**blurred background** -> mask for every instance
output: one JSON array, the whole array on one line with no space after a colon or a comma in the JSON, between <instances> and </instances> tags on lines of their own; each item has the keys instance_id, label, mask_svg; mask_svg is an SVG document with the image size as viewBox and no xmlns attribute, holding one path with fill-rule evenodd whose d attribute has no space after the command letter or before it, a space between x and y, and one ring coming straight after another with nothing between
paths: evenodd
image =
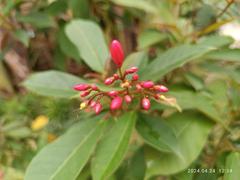
<instances>
[{"instance_id":1,"label":"blurred background","mask_svg":"<svg viewBox=\"0 0 240 180\"><path fill-rule=\"evenodd\" d=\"M194 43L205 36L216 35L226 35L232 38L230 48L238 50L227 54L213 54L207 59L214 59L231 60L226 62L208 60L201 63L201 69L199 64L186 66L170 73L164 78L164 82L171 84L181 81L188 85L191 85L198 90L203 88L203 81L218 77L228 76L213 88L217 91L222 88L221 83L231 85L232 89L227 101L220 93L215 95L224 98L218 106L223 106L231 99L231 112L235 117L239 117L240 98L239 93L240 71L239 67L240 55L238 48L240 48L240 1L234 0L116 0L0 0L0 180L22 180L26 168L32 158L40 149L63 133L68 127L76 121L78 116L84 116L78 109L79 101L70 99L46 97L28 91L23 83L32 73L50 70L57 70L62 71L85 78L99 76L99 74L90 69L82 59L77 49L69 39L65 31L65 27L71 20L80 18L97 23L102 30L107 44L113 39L118 39L123 43L126 56L137 51L146 53L150 61L169 48L186 43ZM192 72L184 76L186 71ZM235 135L239 137L239 130ZM107 67L110 72L111 67Z\"/></svg>"}]
</instances>

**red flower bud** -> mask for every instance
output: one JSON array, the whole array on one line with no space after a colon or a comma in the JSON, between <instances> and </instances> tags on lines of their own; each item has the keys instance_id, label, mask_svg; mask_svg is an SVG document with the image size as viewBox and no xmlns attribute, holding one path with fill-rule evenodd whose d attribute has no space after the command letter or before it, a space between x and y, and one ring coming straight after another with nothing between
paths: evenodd
<instances>
[{"instance_id":1,"label":"red flower bud","mask_svg":"<svg viewBox=\"0 0 240 180\"><path fill-rule=\"evenodd\" d=\"M138 74L134 74L132 77L133 82L134 81L137 81L139 78Z\"/></svg>"},{"instance_id":2,"label":"red flower bud","mask_svg":"<svg viewBox=\"0 0 240 180\"><path fill-rule=\"evenodd\" d=\"M128 104L132 102L132 99L130 95L125 95L124 98L125 102Z\"/></svg>"},{"instance_id":3,"label":"red flower bud","mask_svg":"<svg viewBox=\"0 0 240 180\"><path fill-rule=\"evenodd\" d=\"M143 98L141 104L142 104L142 108L145 110L149 110L151 105L150 102L151 101L147 98Z\"/></svg>"},{"instance_id":4,"label":"red flower bud","mask_svg":"<svg viewBox=\"0 0 240 180\"><path fill-rule=\"evenodd\" d=\"M81 97L85 97L89 95L91 91L85 91L81 93Z\"/></svg>"},{"instance_id":5,"label":"red flower bud","mask_svg":"<svg viewBox=\"0 0 240 180\"><path fill-rule=\"evenodd\" d=\"M102 109L102 105L99 103L98 103L94 106L94 110L97 116L101 111Z\"/></svg>"},{"instance_id":6,"label":"red flower bud","mask_svg":"<svg viewBox=\"0 0 240 180\"><path fill-rule=\"evenodd\" d=\"M145 81L141 83L141 86L144 88L152 88L154 85L155 84L151 81Z\"/></svg>"},{"instance_id":7,"label":"red flower bud","mask_svg":"<svg viewBox=\"0 0 240 180\"><path fill-rule=\"evenodd\" d=\"M119 68L121 67L124 59L124 53L121 45L119 41L115 40L113 40L111 44L110 50L111 54L111 56L114 62L117 66Z\"/></svg>"},{"instance_id":8,"label":"red flower bud","mask_svg":"<svg viewBox=\"0 0 240 180\"><path fill-rule=\"evenodd\" d=\"M73 87L75 89L73 90L82 91L89 89L91 87L89 85L85 84L78 84Z\"/></svg>"},{"instance_id":9,"label":"red flower bud","mask_svg":"<svg viewBox=\"0 0 240 180\"><path fill-rule=\"evenodd\" d=\"M155 85L154 88L156 91L161 92L168 92L168 88L162 85Z\"/></svg>"},{"instance_id":10,"label":"red flower bud","mask_svg":"<svg viewBox=\"0 0 240 180\"><path fill-rule=\"evenodd\" d=\"M126 74L130 74L134 73L138 71L138 68L137 67L133 67L131 68L126 70L125 72Z\"/></svg>"},{"instance_id":11,"label":"red flower bud","mask_svg":"<svg viewBox=\"0 0 240 180\"><path fill-rule=\"evenodd\" d=\"M119 75L118 74L114 74L113 76L115 80L118 80L119 79Z\"/></svg>"},{"instance_id":12,"label":"red flower bud","mask_svg":"<svg viewBox=\"0 0 240 180\"><path fill-rule=\"evenodd\" d=\"M104 80L106 81L105 82L104 81L105 85L109 85L113 83L115 79L112 77L110 77Z\"/></svg>"},{"instance_id":13,"label":"red flower bud","mask_svg":"<svg viewBox=\"0 0 240 180\"><path fill-rule=\"evenodd\" d=\"M92 90L97 91L99 90L97 86L94 84L92 85L91 86Z\"/></svg>"},{"instance_id":14,"label":"red flower bud","mask_svg":"<svg viewBox=\"0 0 240 180\"><path fill-rule=\"evenodd\" d=\"M97 104L96 101L92 101L91 100L90 107L94 108L96 105Z\"/></svg>"},{"instance_id":15,"label":"red flower bud","mask_svg":"<svg viewBox=\"0 0 240 180\"><path fill-rule=\"evenodd\" d=\"M121 108L122 104L122 98L118 96L114 98L111 102L110 109L112 110L116 110Z\"/></svg>"},{"instance_id":16,"label":"red flower bud","mask_svg":"<svg viewBox=\"0 0 240 180\"><path fill-rule=\"evenodd\" d=\"M118 92L113 90L114 91L109 91L108 94L109 96L113 97L118 95Z\"/></svg>"}]
</instances>

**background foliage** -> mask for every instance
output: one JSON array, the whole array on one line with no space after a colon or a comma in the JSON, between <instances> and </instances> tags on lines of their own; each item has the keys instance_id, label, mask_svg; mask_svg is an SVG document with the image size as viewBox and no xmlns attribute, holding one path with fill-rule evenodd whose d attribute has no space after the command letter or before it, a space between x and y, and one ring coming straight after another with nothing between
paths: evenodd
<instances>
[{"instance_id":1,"label":"background foliage","mask_svg":"<svg viewBox=\"0 0 240 180\"><path fill-rule=\"evenodd\" d=\"M0 179L13 180L41 180L45 179L68 180L76 179L81 180L89 179L98 180L135 180L150 179L193 180L210 179L238 180L240 164L239 144L240 132L240 98L239 94L240 88L240 66L239 10L240 2L236 0L209 1L205 0L55 0L0 0L0 7ZM104 78L117 71L109 58L108 46L112 39L118 39L123 43L126 56L123 69L133 66L138 66L142 79L163 83L169 86L169 96L175 97L183 112L179 112L174 108L153 102L151 112L125 112L117 117L107 116L109 120L105 121L106 111L99 116L79 110L78 94L71 89L74 84L84 82L102 83Z\"/></svg>"}]
</instances>

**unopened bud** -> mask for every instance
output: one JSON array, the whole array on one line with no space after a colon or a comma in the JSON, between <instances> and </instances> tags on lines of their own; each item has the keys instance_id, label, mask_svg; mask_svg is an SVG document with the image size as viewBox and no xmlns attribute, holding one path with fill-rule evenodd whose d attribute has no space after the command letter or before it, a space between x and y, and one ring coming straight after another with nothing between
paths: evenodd
<instances>
[{"instance_id":1,"label":"unopened bud","mask_svg":"<svg viewBox=\"0 0 240 180\"><path fill-rule=\"evenodd\" d=\"M138 71L138 68L137 67L133 67L131 68L126 70L125 72L126 74L130 74L134 73Z\"/></svg>"},{"instance_id":2,"label":"unopened bud","mask_svg":"<svg viewBox=\"0 0 240 180\"><path fill-rule=\"evenodd\" d=\"M129 95L125 95L124 98L125 102L128 104L132 102L132 97Z\"/></svg>"},{"instance_id":3,"label":"unopened bud","mask_svg":"<svg viewBox=\"0 0 240 180\"><path fill-rule=\"evenodd\" d=\"M73 87L74 89L75 90L80 91L84 91L90 88L91 87L87 84L78 84Z\"/></svg>"},{"instance_id":4,"label":"unopened bud","mask_svg":"<svg viewBox=\"0 0 240 180\"><path fill-rule=\"evenodd\" d=\"M137 81L139 78L138 74L134 74L132 77L133 82L134 81Z\"/></svg>"},{"instance_id":5,"label":"unopened bud","mask_svg":"<svg viewBox=\"0 0 240 180\"><path fill-rule=\"evenodd\" d=\"M149 110L151 105L150 102L151 101L147 98L143 98L141 104L142 104L142 108L145 110Z\"/></svg>"},{"instance_id":6,"label":"unopened bud","mask_svg":"<svg viewBox=\"0 0 240 180\"><path fill-rule=\"evenodd\" d=\"M144 88L152 88L154 85L155 84L151 81L145 81L141 83L141 86Z\"/></svg>"},{"instance_id":7,"label":"unopened bud","mask_svg":"<svg viewBox=\"0 0 240 180\"><path fill-rule=\"evenodd\" d=\"M119 95L118 94L118 92L113 90L114 91L109 91L107 94L112 97Z\"/></svg>"},{"instance_id":8,"label":"unopened bud","mask_svg":"<svg viewBox=\"0 0 240 180\"><path fill-rule=\"evenodd\" d=\"M85 91L81 93L81 97L85 97L89 95L91 91Z\"/></svg>"},{"instance_id":9,"label":"unopened bud","mask_svg":"<svg viewBox=\"0 0 240 180\"><path fill-rule=\"evenodd\" d=\"M122 106L122 98L118 96L114 98L111 102L110 109L112 110L116 110L121 108Z\"/></svg>"},{"instance_id":10,"label":"unopened bud","mask_svg":"<svg viewBox=\"0 0 240 180\"><path fill-rule=\"evenodd\" d=\"M80 105L80 110L84 109L85 107L86 109L87 103L86 102L82 102Z\"/></svg>"},{"instance_id":11,"label":"unopened bud","mask_svg":"<svg viewBox=\"0 0 240 180\"><path fill-rule=\"evenodd\" d=\"M121 45L119 41L115 40L113 40L111 44L110 50L112 59L119 69L122 66L124 58L124 53Z\"/></svg>"},{"instance_id":12,"label":"unopened bud","mask_svg":"<svg viewBox=\"0 0 240 180\"><path fill-rule=\"evenodd\" d=\"M115 80L114 77L110 77L108 78L104 81L105 85L111 85L114 81Z\"/></svg>"},{"instance_id":13,"label":"unopened bud","mask_svg":"<svg viewBox=\"0 0 240 180\"><path fill-rule=\"evenodd\" d=\"M98 103L94 106L94 110L97 116L101 111L102 109L102 105L99 103Z\"/></svg>"},{"instance_id":14,"label":"unopened bud","mask_svg":"<svg viewBox=\"0 0 240 180\"><path fill-rule=\"evenodd\" d=\"M156 85L155 84L154 89L159 92L164 92L162 93L167 92L168 92L168 88L162 85Z\"/></svg>"}]
</instances>

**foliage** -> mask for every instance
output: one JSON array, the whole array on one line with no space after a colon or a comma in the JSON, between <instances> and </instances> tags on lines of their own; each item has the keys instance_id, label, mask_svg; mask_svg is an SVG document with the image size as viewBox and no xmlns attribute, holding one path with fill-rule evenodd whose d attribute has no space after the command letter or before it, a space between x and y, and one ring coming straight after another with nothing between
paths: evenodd
<instances>
[{"instance_id":1,"label":"foliage","mask_svg":"<svg viewBox=\"0 0 240 180\"><path fill-rule=\"evenodd\" d=\"M178 0L174 1L140 0L73 0L40 1L2 0L0 4L0 94L0 180L3 173L5 179L48 180L80 180L84 179L103 180L139 180L170 179L174 180L217 179L236 180L240 177L239 170L239 141L240 135L239 116L240 100L239 96L240 86L239 64L240 56L240 48L235 45L235 39L221 34L221 30L225 24L239 21L239 13L236 9L240 6L238 1L202 1ZM103 82L105 78L117 72L116 67L112 62L108 48L112 39L118 39L122 42L126 56L122 67L123 71L133 66L138 67L141 78L169 86L164 105L152 101L150 112L138 108L139 101L134 99L133 104L116 111L107 112L104 110L97 116L87 110L79 110L79 94L71 88L78 83L96 84L103 90L109 91L109 87L104 87ZM109 102L104 100L103 107L109 106ZM9 55L17 65L8 60ZM211 169L216 171L210 174Z\"/></svg>"}]
</instances>

